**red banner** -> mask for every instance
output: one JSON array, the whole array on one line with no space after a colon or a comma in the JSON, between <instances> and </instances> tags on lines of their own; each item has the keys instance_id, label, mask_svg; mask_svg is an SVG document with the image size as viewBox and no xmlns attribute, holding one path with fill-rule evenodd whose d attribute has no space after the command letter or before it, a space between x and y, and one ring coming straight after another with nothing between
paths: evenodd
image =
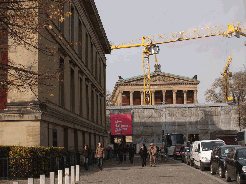
<instances>
[{"instance_id":1,"label":"red banner","mask_svg":"<svg viewBox=\"0 0 246 184\"><path fill-rule=\"evenodd\" d=\"M132 120L131 113L127 114L110 114L111 122L111 135L132 135Z\"/></svg>"}]
</instances>

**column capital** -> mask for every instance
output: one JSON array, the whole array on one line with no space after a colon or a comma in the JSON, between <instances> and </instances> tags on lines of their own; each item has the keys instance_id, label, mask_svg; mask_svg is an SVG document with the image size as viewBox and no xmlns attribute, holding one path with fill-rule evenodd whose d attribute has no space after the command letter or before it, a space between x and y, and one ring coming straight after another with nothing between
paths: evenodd
<instances>
[{"instance_id":1,"label":"column capital","mask_svg":"<svg viewBox=\"0 0 246 184\"><path fill-rule=\"evenodd\" d=\"M183 93L187 93L188 90L183 90Z\"/></svg>"},{"instance_id":2,"label":"column capital","mask_svg":"<svg viewBox=\"0 0 246 184\"><path fill-rule=\"evenodd\" d=\"M197 89L193 90L193 91L197 93L199 91Z\"/></svg>"},{"instance_id":3,"label":"column capital","mask_svg":"<svg viewBox=\"0 0 246 184\"><path fill-rule=\"evenodd\" d=\"M122 94L124 92L122 90L118 90L120 91L118 92Z\"/></svg>"},{"instance_id":4,"label":"column capital","mask_svg":"<svg viewBox=\"0 0 246 184\"><path fill-rule=\"evenodd\" d=\"M177 93L177 90L172 90L173 93Z\"/></svg>"},{"instance_id":5,"label":"column capital","mask_svg":"<svg viewBox=\"0 0 246 184\"><path fill-rule=\"evenodd\" d=\"M135 92L132 90L128 92L133 93Z\"/></svg>"},{"instance_id":6,"label":"column capital","mask_svg":"<svg viewBox=\"0 0 246 184\"><path fill-rule=\"evenodd\" d=\"M144 94L144 91L140 91L141 94Z\"/></svg>"},{"instance_id":7,"label":"column capital","mask_svg":"<svg viewBox=\"0 0 246 184\"><path fill-rule=\"evenodd\" d=\"M166 90L162 90L162 93L166 93Z\"/></svg>"}]
</instances>

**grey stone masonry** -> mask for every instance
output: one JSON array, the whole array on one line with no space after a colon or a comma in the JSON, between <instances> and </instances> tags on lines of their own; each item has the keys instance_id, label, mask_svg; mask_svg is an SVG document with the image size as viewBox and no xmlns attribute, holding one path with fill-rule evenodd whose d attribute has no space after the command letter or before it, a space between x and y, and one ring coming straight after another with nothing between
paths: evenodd
<instances>
[{"instance_id":1,"label":"grey stone masonry","mask_svg":"<svg viewBox=\"0 0 246 184\"><path fill-rule=\"evenodd\" d=\"M189 134L199 134L199 139L212 139L217 135L236 135L237 131L239 131L238 120L238 116L235 110L234 106L222 103L216 104L177 104L161 105L157 105L118 106L107 107L107 120L110 125L110 114L120 114L131 113L132 115L133 130L132 133L134 143L146 143L150 142L161 143L161 130L163 130L167 133L183 133L187 138Z\"/></svg>"}]
</instances>

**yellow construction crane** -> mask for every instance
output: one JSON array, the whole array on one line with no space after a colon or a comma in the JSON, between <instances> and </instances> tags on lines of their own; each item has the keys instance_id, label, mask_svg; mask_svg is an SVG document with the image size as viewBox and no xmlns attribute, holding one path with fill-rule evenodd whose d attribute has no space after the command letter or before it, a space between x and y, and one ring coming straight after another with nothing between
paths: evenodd
<instances>
[{"instance_id":1,"label":"yellow construction crane","mask_svg":"<svg viewBox=\"0 0 246 184\"><path fill-rule=\"evenodd\" d=\"M242 23L238 22L233 24L220 25L211 27L203 28L199 30L194 29L194 30L183 31L174 33L158 35L155 36L143 37L124 43L117 45L111 45L111 50L116 49L127 48L138 47L142 47L144 48L143 53L143 65L144 87L144 105L149 104L151 105L151 95L150 72L150 67L149 56L154 54L158 54L160 50L158 45L160 44L188 40L206 37L216 36L220 35L221 36L225 36L230 37L235 36L239 38L241 36L239 35L246 36L242 31L246 31L245 26L244 26L240 24ZM147 73L148 75L147 79L146 77ZM140 42L141 43L136 43L136 42Z\"/></svg>"},{"instance_id":2,"label":"yellow construction crane","mask_svg":"<svg viewBox=\"0 0 246 184\"><path fill-rule=\"evenodd\" d=\"M228 101L226 100L230 100L230 98L228 98L229 88L229 82L228 78L233 76L232 75L232 74L233 73L229 72L229 67L232 59L231 55L230 55L227 61L225 68L224 67L224 72L222 73L223 79L223 83L224 99L224 103L225 103Z\"/></svg>"}]
</instances>

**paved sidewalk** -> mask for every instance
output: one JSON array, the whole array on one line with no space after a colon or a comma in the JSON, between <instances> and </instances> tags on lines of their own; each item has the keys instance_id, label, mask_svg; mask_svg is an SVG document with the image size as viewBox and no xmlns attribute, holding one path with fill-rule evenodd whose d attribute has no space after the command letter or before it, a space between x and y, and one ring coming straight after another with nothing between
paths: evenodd
<instances>
[{"instance_id":1,"label":"paved sidewalk","mask_svg":"<svg viewBox=\"0 0 246 184\"><path fill-rule=\"evenodd\" d=\"M141 167L140 157L134 157L134 163L130 164L128 156L127 160L121 164L117 161L115 159L104 162L103 170L100 172L97 165L89 166L89 171L85 171L84 168L81 168L80 183L85 183L120 184L129 184L127 183L135 184L144 183L148 184L165 183L171 184L172 183L179 184L183 183L196 184L209 184L226 183L217 178L211 177L201 172L171 159L166 162L161 163L157 163L156 167L149 167L149 159L147 159L147 167ZM19 180L19 184L27 184L27 180ZM34 184L39 184L40 181L37 178L34 182ZM49 178L46 179L46 184L49 184ZM13 181L9 182L4 183L12 184ZM63 178L63 183L65 183L64 180ZM57 184L57 177L56 182Z\"/></svg>"}]
</instances>

